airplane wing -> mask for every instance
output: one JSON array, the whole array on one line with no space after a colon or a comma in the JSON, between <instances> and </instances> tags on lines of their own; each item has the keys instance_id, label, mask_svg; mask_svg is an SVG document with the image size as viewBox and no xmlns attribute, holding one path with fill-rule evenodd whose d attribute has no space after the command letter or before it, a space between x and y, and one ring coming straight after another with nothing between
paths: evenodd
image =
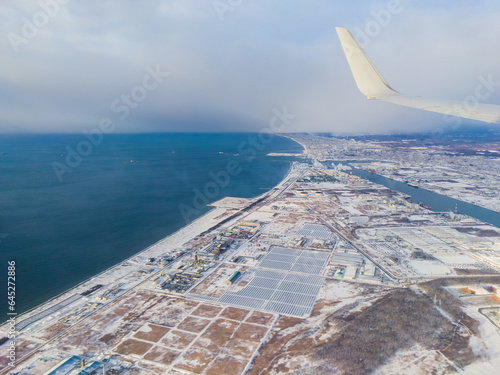
<instances>
[{"instance_id":1,"label":"airplane wing","mask_svg":"<svg viewBox=\"0 0 500 375\"><path fill-rule=\"evenodd\" d=\"M348 30L344 28L337 27L336 29L356 83L359 90L370 100L383 100L392 103L428 111L434 112L492 123L500 124L500 106L496 105L479 103L471 105L465 105L464 102L449 100L440 100L426 99L421 97L404 95L390 87L359 45Z\"/></svg>"}]
</instances>

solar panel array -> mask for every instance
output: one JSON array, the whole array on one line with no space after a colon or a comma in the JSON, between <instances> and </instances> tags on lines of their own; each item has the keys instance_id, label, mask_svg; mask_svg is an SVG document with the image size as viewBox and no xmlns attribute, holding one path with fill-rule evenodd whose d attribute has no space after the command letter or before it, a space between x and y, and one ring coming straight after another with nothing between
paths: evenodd
<instances>
[{"instance_id":1,"label":"solar panel array","mask_svg":"<svg viewBox=\"0 0 500 375\"><path fill-rule=\"evenodd\" d=\"M251 272L254 272L254 276L245 287L237 291L228 291L219 298L210 297L194 294L187 294L196 299L202 299L245 308L262 310L268 312L301 317L309 316L324 282L324 278L319 275L329 257L329 253L294 249L281 247L273 247Z\"/></svg>"},{"instance_id":2,"label":"solar panel array","mask_svg":"<svg viewBox=\"0 0 500 375\"><path fill-rule=\"evenodd\" d=\"M304 317L309 315L313 307L319 292L324 282L324 278L319 276L290 274L285 272L256 269L254 278L242 289L236 292L227 292L217 301L219 302L246 308L258 309L270 312L300 317Z\"/></svg>"},{"instance_id":3,"label":"solar panel array","mask_svg":"<svg viewBox=\"0 0 500 375\"><path fill-rule=\"evenodd\" d=\"M323 267L327 260L329 255L328 253L312 251L292 249L280 247L273 247L260 261L257 266L263 268L267 268L285 271L294 272L306 273L319 275L322 271Z\"/></svg>"},{"instance_id":4,"label":"solar panel array","mask_svg":"<svg viewBox=\"0 0 500 375\"><path fill-rule=\"evenodd\" d=\"M312 237L327 240L335 240L336 238L335 234L334 234L324 226L323 225L311 224L306 224L296 233L301 236Z\"/></svg>"}]
</instances>

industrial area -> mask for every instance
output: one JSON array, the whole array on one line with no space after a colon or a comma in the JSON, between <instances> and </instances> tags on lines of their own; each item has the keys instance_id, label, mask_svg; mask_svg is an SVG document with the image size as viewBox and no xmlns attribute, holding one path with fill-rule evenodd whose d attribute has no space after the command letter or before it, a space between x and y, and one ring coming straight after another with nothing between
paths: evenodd
<instances>
[{"instance_id":1,"label":"industrial area","mask_svg":"<svg viewBox=\"0 0 500 375\"><path fill-rule=\"evenodd\" d=\"M284 373L313 368L343 372L359 345L381 347L367 352L361 361L380 373L390 373L401 365L409 371L443 373L462 371L470 366L488 366L487 355L500 337L500 229L457 212L434 212L398 192L353 175L348 169L324 167L328 141L299 137L310 160L295 161L287 178L263 196L252 199L226 198L213 203L213 210L171 236L20 317L17 326L17 367L2 373L59 375L92 374L239 374ZM399 335L402 329L410 336L402 345L396 338L390 346L381 335ZM5 355L8 345L1 345L1 368L6 368ZM332 342L345 349L326 356ZM398 311L402 303L416 307L394 315L389 311ZM0 337L4 337L8 327L4 325Z\"/></svg>"}]
</instances>

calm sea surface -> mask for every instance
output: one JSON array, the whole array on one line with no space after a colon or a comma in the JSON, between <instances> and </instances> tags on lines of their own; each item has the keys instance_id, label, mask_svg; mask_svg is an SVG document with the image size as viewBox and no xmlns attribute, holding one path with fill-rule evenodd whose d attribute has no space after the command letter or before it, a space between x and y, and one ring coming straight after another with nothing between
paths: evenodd
<instances>
[{"instance_id":1,"label":"calm sea surface","mask_svg":"<svg viewBox=\"0 0 500 375\"><path fill-rule=\"evenodd\" d=\"M74 159L71 170L63 173L61 182L54 171L53 161L65 165L69 147L74 150L85 137L81 135L60 135L0 136L0 285L0 309L4 317L7 310L7 261L16 260L17 313L22 312L39 304L99 272L127 258L187 224L179 208L180 203L193 207L194 189L202 191L218 172L226 170L228 163L235 163L242 169L211 201L217 200L225 196L254 197L272 188L282 180L289 170L289 162L279 158L265 157L269 152L301 152L302 147L289 139L275 136L270 143L255 142L253 147L251 139L256 134L146 134L142 135L106 135L101 143L79 161ZM211 208L205 207L197 212L199 217Z\"/></svg>"}]
</instances>

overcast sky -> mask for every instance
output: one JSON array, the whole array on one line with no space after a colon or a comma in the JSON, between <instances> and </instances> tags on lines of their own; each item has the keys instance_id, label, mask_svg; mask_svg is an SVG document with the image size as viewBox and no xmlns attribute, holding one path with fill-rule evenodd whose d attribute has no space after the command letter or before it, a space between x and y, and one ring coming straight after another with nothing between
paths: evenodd
<instances>
[{"instance_id":1,"label":"overcast sky","mask_svg":"<svg viewBox=\"0 0 500 375\"><path fill-rule=\"evenodd\" d=\"M53 132L75 133L96 128L102 118L112 119L118 132L184 131L258 131L268 126L274 108L284 108L297 116L284 131L333 132L366 132L375 133L432 129L444 125L443 116L381 102L368 101L357 90L335 31L335 26L347 26L357 37L362 30L369 38L360 37L367 53L392 87L405 93L449 99L463 100L474 93L482 76L500 82L500 4L497 0L404 0L398 1L306 0L141 0L50 0L34 1L2 0L0 7L0 133ZM139 87L148 73L147 67L169 73L156 88L146 91ZM125 115L122 95L132 91L137 95L146 94L145 99ZM500 104L500 84L486 102ZM40 3L53 4L48 8L49 16L44 16ZM147 79L150 89L155 82Z\"/></svg>"}]
</instances>

